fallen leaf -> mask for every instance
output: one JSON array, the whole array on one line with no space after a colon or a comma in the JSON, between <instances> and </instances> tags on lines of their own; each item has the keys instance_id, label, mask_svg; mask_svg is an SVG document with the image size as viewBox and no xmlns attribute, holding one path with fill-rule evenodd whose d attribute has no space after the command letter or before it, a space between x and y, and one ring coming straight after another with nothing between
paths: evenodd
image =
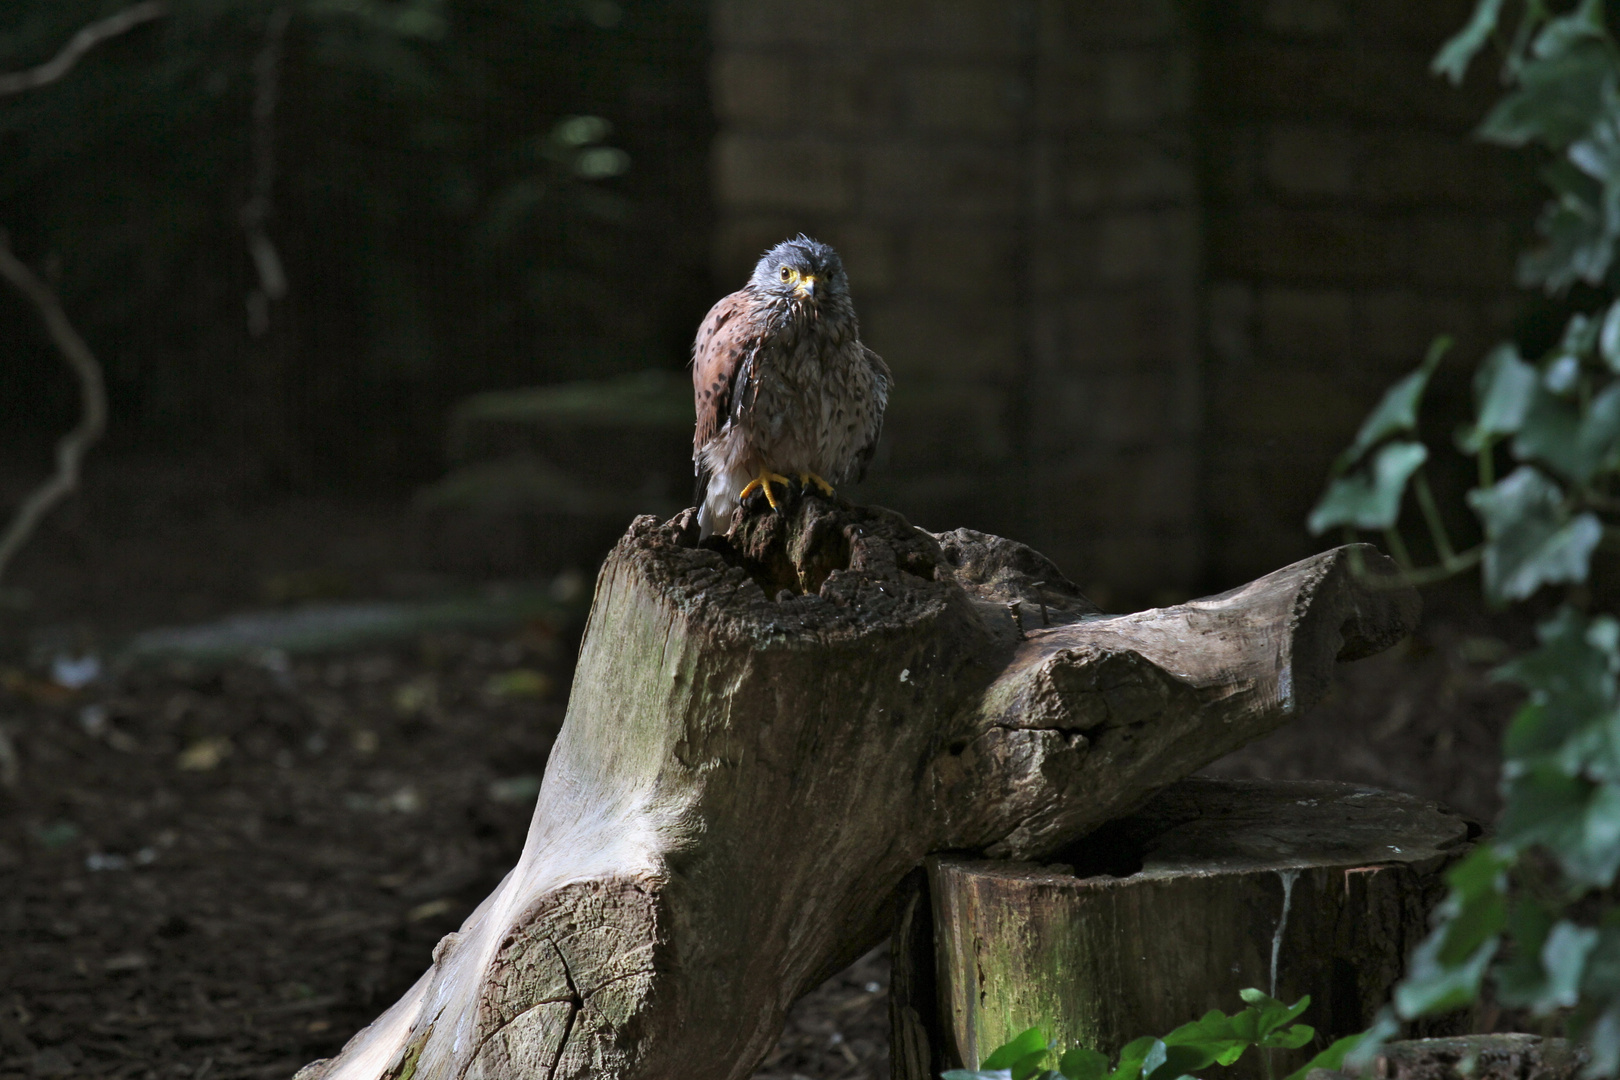
<instances>
[{"instance_id":1,"label":"fallen leaf","mask_svg":"<svg viewBox=\"0 0 1620 1080\"><path fill-rule=\"evenodd\" d=\"M34 703L53 706L65 704L76 696L74 691L50 681L38 679L17 668L0 669L0 688Z\"/></svg>"},{"instance_id":2,"label":"fallen leaf","mask_svg":"<svg viewBox=\"0 0 1620 1080\"><path fill-rule=\"evenodd\" d=\"M543 698L550 694L553 687L552 679L541 672L526 668L519 668L490 676L484 687L484 692L491 697L504 698Z\"/></svg>"},{"instance_id":3,"label":"fallen leaf","mask_svg":"<svg viewBox=\"0 0 1620 1080\"><path fill-rule=\"evenodd\" d=\"M125 972L139 970L148 966L150 960L142 954L131 952L107 958L102 964L103 970L110 973Z\"/></svg>"},{"instance_id":4,"label":"fallen leaf","mask_svg":"<svg viewBox=\"0 0 1620 1080\"><path fill-rule=\"evenodd\" d=\"M211 771L233 752L233 745L228 738L221 736L213 736L197 741L183 751L178 757L176 763L177 767L184 771Z\"/></svg>"},{"instance_id":5,"label":"fallen leaf","mask_svg":"<svg viewBox=\"0 0 1620 1080\"><path fill-rule=\"evenodd\" d=\"M488 796L493 802L513 804L530 802L536 798L541 786L541 778L533 775L523 775L491 781L487 789Z\"/></svg>"},{"instance_id":6,"label":"fallen leaf","mask_svg":"<svg viewBox=\"0 0 1620 1080\"><path fill-rule=\"evenodd\" d=\"M407 921L415 922L437 917L447 913L453 909L453 901L447 898L441 898L418 905L410 910L407 915Z\"/></svg>"}]
</instances>

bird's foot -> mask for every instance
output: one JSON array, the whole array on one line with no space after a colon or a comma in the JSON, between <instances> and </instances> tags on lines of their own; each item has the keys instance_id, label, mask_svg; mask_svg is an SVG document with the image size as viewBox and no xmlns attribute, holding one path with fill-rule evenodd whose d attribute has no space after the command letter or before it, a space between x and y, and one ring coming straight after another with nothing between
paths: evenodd
<instances>
[{"instance_id":1,"label":"bird's foot","mask_svg":"<svg viewBox=\"0 0 1620 1080\"><path fill-rule=\"evenodd\" d=\"M787 477L767 470L763 470L744 487L738 497L739 504L756 491L763 491L766 499L773 511L780 512L781 507L771 488L771 484L781 484L785 488L790 487L792 481Z\"/></svg>"},{"instance_id":2,"label":"bird's foot","mask_svg":"<svg viewBox=\"0 0 1620 1080\"><path fill-rule=\"evenodd\" d=\"M806 489L812 486L820 490L823 495L830 497L834 495L834 489L831 484L814 472L799 472L798 476L800 481L801 489Z\"/></svg>"}]
</instances>

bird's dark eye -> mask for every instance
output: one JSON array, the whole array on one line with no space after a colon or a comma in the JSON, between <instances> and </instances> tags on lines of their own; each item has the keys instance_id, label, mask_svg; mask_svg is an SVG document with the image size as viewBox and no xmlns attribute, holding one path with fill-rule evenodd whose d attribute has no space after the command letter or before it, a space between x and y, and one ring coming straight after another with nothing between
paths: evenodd
<instances>
[{"instance_id":1,"label":"bird's dark eye","mask_svg":"<svg viewBox=\"0 0 1620 1080\"><path fill-rule=\"evenodd\" d=\"M792 275L792 270L785 264L780 267L780 279L785 282L789 280Z\"/></svg>"}]
</instances>

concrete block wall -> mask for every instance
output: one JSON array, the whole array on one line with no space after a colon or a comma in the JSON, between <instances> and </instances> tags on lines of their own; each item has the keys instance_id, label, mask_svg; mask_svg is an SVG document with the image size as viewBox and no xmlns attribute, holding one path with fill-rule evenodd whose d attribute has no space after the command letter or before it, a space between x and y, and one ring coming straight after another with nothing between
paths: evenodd
<instances>
[{"instance_id":1,"label":"concrete block wall","mask_svg":"<svg viewBox=\"0 0 1620 1080\"><path fill-rule=\"evenodd\" d=\"M1470 0L1210 0L823 0L812 8L751 0L713 0L712 96L720 130L713 151L716 283L737 288L762 249L801 230L838 246L848 264L865 337L894 367L897 383L877 468L856 496L896 507L926 528L977 527L1029 540L1107 606L1159 601L1233 583L1318 549L1300 525L1334 457L1386 384L1416 362L1433 333L1452 331L1471 349L1504 331L1514 309L1510 267L1537 198L1527 165L1465 139L1495 92L1490 71L1461 94L1426 72L1434 48L1465 19Z\"/></svg>"}]
</instances>

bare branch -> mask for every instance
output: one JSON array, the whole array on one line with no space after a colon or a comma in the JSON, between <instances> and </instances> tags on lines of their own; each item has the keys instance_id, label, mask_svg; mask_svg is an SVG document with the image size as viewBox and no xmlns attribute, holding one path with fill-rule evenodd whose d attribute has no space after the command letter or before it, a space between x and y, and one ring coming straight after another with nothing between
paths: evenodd
<instances>
[{"instance_id":1,"label":"bare branch","mask_svg":"<svg viewBox=\"0 0 1620 1080\"><path fill-rule=\"evenodd\" d=\"M168 15L168 5L162 0L147 0L116 14L87 25L78 31L55 57L42 65L20 72L0 75L0 98L44 86L65 76L89 50L105 40L122 34L143 23Z\"/></svg>"},{"instance_id":2,"label":"bare branch","mask_svg":"<svg viewBox=\"0 0 1620 1080\"><path fill-rule=\"evenodd\" d=\"M86 452L104 433L107 417L107 403L102 369L85 341L73 327L51 289L12 253L4 232L0 230L0 273L34 305L63 357L79 382L82 407L80 422L56 444L56 473L23 501L6 531L0 537L0 576L47 512L78 487L81 462Z\"/></svg>"},{"instance_id":3,"label":"bare branch","mask_svg":"<svg viewBox=\"0 0 1620 1080\"><path fill-rule=\"evenodd\" d=\"M252 142L254 166L251 196L242 209L241 216L249 252L260 282L247 299L250 333L258 338L269 331L270 304L283 298L288 290L283 261L266 228L271 212L276 169L274 131L274 118L280 91L280 67L286 31L291 18L290 6L283 4L272 11L267 24L264 46L253 62L255 89L253 112L254 129Z\"/></svg>"}]
</instances>

